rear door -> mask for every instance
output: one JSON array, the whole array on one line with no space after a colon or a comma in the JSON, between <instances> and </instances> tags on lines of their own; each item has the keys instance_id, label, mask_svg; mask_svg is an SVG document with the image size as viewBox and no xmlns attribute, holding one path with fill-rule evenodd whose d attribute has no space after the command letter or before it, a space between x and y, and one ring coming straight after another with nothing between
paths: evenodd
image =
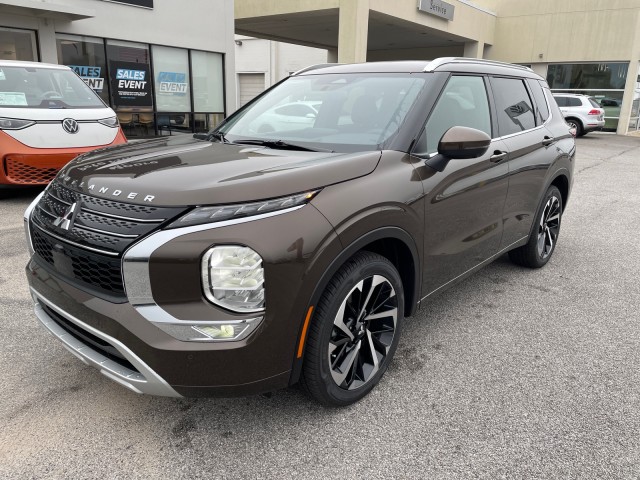
<instances>
[{"instance_id":1,"label":"rear door","mask_svg":"<svg viewBox=\"0 0 640 480\"><path fill-rule=\"evenodd\" d=\"M500 134L508 149L509 186L505 204L502 222L504 226L504 231L500 249L506 249L528 237L537 208L547 172L551 164L555 159L556 140L545 125L549 115L549 109L539 82L520 78L490 77L495 103Z\"/></svg>"}]
</instances>

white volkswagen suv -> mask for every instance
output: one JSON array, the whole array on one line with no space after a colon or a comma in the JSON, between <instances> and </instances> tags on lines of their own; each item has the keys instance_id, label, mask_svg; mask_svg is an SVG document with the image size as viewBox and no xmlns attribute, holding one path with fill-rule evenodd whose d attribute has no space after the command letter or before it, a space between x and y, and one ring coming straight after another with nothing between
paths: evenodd
<instances>
[{"instance_id":1,"label":"white volkswagen suv","mask_svg":"<svg viewBox=\"0 0 640 480\"><path fill-rule=\"evenodd\" d=\"M576 130L576 136L581 136L591 131L600 130L604 127L605 121L604 117L605 111L593 98L586 95L565 93L554 93L553 95L564 116L567 123Z\"/></svg>"}]
</instances>

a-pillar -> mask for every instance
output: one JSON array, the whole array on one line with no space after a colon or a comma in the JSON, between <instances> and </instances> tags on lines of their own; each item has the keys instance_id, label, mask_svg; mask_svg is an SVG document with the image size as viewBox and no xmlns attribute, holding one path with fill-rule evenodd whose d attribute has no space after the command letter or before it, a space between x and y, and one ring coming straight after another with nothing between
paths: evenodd
<instances>
[{"instance_id":1,"label":"a-pillar","mask_svg":"<svg viewBox=\"0 0 640 480\"><path fill-rule=\"evenodd\" d=\"M481 42L475 41L471 41L469 42L465 42L464 47L464 57L467 57L481 59L483 58L484 50L484 42L480 41Z\"/></svg>"},{"instance_id":2,"label":"a-pillar","mask_svg":"<svg viewBox=\"0 0 640 480\"><path fill-rule=\"evenodd\" d=\"M338 62L343 63L357 63L366 62L367 51L369 13L369 0L340 0L339 19L338 56Z\"/></svg>"}]
</instances>

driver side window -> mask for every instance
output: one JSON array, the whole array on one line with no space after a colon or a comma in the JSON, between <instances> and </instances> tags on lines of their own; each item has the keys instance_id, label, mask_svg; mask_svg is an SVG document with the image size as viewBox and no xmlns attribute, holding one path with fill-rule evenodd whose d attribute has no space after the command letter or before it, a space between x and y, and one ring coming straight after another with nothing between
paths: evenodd
<instances>
[{"instance_id":1,"label":"driver side window","mask_svg":"<svg viewBox=\"0 0 640 480\"><path fill-rule=\"evenodd\" d=\"M437 152L439 141L445 132L453 126L463 126L478 129L492 136L491 129L491 121L486 90L483 78L472 76L452 76L448 82L442 94L437 102L427 123L424 131L416 147L416 151L424 154Z\"/></svg>"}]
</instances>

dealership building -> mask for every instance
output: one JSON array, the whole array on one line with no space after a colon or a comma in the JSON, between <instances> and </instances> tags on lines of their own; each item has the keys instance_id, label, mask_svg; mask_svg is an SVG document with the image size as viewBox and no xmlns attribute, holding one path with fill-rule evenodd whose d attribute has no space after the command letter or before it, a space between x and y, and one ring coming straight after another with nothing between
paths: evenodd
<instances>
[{"instance_id":1,"label":"dealership building","mask_svg":"<svg viewBox=\"0 0 640 480\"><path fill-rule=\"evenodd\" d=\"M594 96L605 109L606 129L623 134L639 129L640 85L638 81L638 68L640 57L640 0L447 0L235 0L235 29L237 34L324 49L328 50L328 61L345 63L383 60L430 59L446 56L465 56L527 65L547 79L553 91L581 93Z\"/></svg>"},{"instance_id":2,"label":"dealership building","mask_svg":"<svg viewBox=\"0 0 640 480\"><path fill-rule=\"evenodd\" d=\"M340 0L50 0L0 0L0 59L33 60L70 65L116 112L128 137L205 131L260 91L300 67L327 57L329 62L351 62L416 59L427 60L444 56L463 56L525 64L547 79L553 91L583 93L595 97L605 110L606 129L623 134L639 130L640 0ZM118 78L118 72L127 72L132 78ZM300 50L301 45L317 50Z\"/></svg>"},{"instance_id":3,"label":"dealership building","mask_svg":"<svg viewBox=\"0 0 640 480\"><path fill-rule=\"evenodd\" d=\"M0 59L17 60L31 60L69 65L117 112L121 124L128 137L170 134L174 132L200 132L209 130L236 108L234 68L234 0L191 0L186 1L153 0L108 1L104 0L0 0Z\"/></svg>"}]
</instances>

